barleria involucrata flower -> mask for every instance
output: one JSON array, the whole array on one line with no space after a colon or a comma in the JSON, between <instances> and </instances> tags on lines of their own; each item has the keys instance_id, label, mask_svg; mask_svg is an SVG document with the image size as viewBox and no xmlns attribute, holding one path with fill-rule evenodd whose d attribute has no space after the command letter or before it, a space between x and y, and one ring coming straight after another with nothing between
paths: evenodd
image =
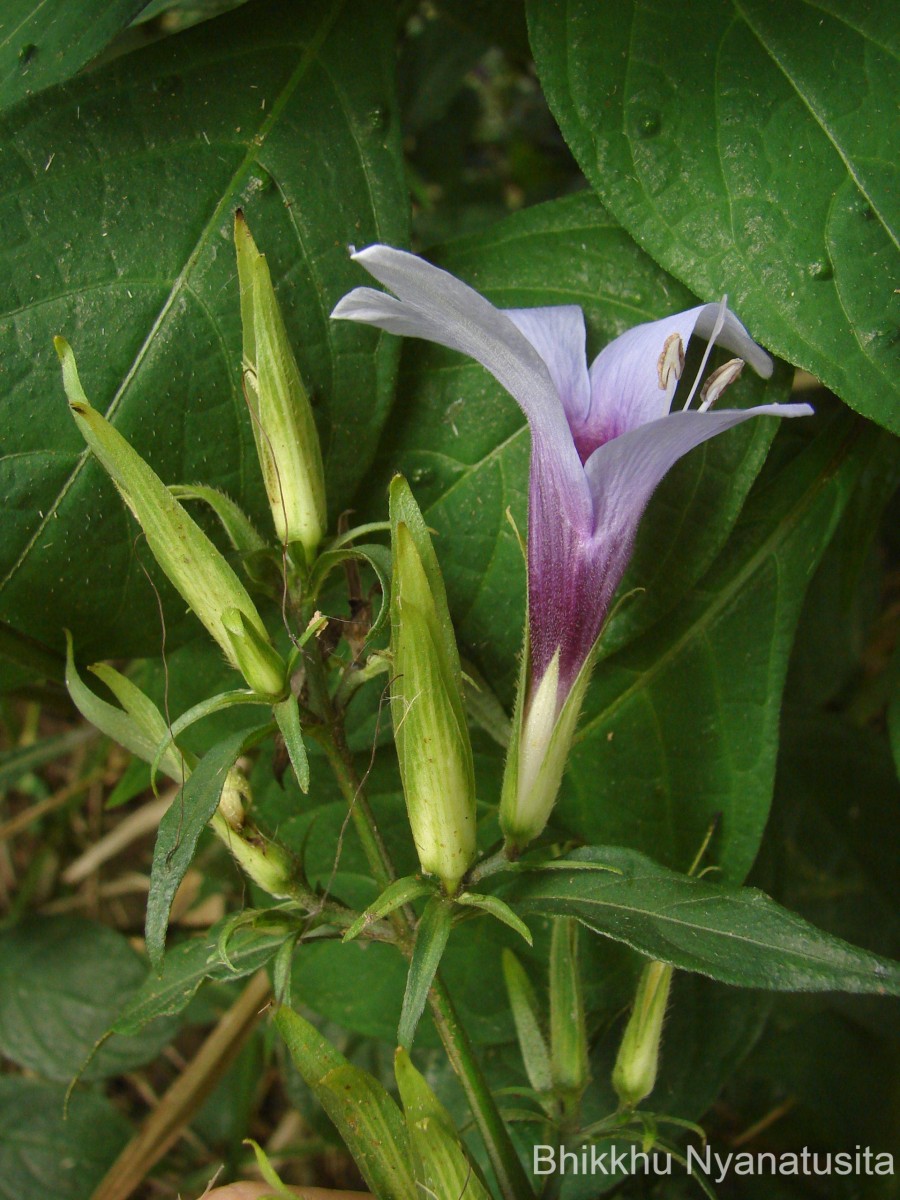
<instances>
[{"instance_id":1,"label":"barleria involucrata flower","mask_svg":"<svg viewBox=\"0 0 900 1200\"><path fill-rule=\"evenodd\" d=\"M631 329L606 347L588 367L584 315L577 305L501 311L463 282L412 254L376 244L352 257L394 295L361 286L340 300L331 316L369 324L393 333L427 339L469 355L490 371L519 404L529 423L532 438L528 534L528 614L524 660L501 804L501 821L509 851L517 852L543 830L556 798L600 632L631 555L639 522L656 486L679 458L711 437L756 416L801 416L813 411L805 404L770 404L739 410L714 411L712 406L747 361L763 378L772 375L772 361L724 304L708 304ZM684 367L685 347L695 333L709 341L697 379L682 410L669 411ZM700 384L710 349L716 342L736 355Z\"/></svg>"}]
</instances>

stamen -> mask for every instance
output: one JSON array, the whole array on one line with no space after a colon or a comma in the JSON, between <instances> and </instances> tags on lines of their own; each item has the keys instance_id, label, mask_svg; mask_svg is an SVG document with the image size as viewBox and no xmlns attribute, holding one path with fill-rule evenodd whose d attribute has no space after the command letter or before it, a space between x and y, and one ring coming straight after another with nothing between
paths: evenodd
<instances>
[{"instance_id":1,"label":"stamen","mask_svg":"<svg viewBox=\"0 0 900 1200\"><path fill-rule=\"evenodd\" d=\"M672 391L682 375L685 360L684 347L680 334L674 332L667 337L657 365L660 390L669 391L672 376L675 382L671 382Z\"/></svg>"},{"instance_id":2,"label":"stamen","mask_svg":"<svg viewBox=\"0 0 900 1200\"><path fill-rule=\"evenodd\" d=\"M715 370L708 378L700 393L701 404L698 411L705 412L716 402L721 395L740 375L745 364L743 359L736 358L730 360Z\"/></svg>"},{"instance_id":3,"label":"stamen","mask_svg":"<svg viewBox=\"0 0 900 1200\"><path fill-rule=\"evenodd\" d=\"M700 383L708 360L716 340L724 325L725 315L727 308L727 295L723 295L712 331L707 343L693 386L683 408L685 412L689 407Z\"/></svg>"}]
</instances>

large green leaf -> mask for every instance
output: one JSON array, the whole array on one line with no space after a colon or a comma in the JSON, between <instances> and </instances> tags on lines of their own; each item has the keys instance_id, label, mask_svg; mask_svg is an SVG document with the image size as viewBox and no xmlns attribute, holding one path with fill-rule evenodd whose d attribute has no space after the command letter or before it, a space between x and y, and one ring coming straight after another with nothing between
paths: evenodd
<instances>
[{"instance_id":1,"label":"large green leaf","mask_svg":"<svg viewBox=\"0 0 900 1200\"><path fill-rule=\"evenodd\" d=\"M33 917L0 935L0 1051L12 1061L48 1079L69 1082L82 1068L123 1004L132 997L148 970L122 933L77 917ZM104 1043L81 1075L85 1079L108 1078L152 1060L175 1032L174 1022L163 1020L140 1037L116 1037Z\"/></svg>"},{"instance_id":2,"label":"large green leaf","mask_svg":"<svg viewBox=\"0 0 900 1200\"><path fill-rule=\"evenodd\" d=\"M66 409L50 337L63 332L75 348L86 392L168 483L201 482L220 486L271 528L240 384L240 317L230 223L239 204L269 261L289 332L313 400L324 446L330 506L340 512L368 463L391 398L395 349L387 338L372 356L369 331L327 319L332 305L358 279L346 246L378 240L402 244L408 226L392 89L393 11L374 0L252 4L24 103L0 121L0 211L5 231L0 257L0 360L5 379L0 491L5 521L0 551L0 619L55 646L66 623L85 656L158 652L160 627L154 597L139 565L150 558L114 490L84 450ZM184 638L183 608L164 585L170 638Z\"/></svg>"},{"instance_id":3,"label":"large green leaf","mask_svg":"<svg viewBox=\"0 0 900 1200\"><path fill-rule=\"evenodd\" d=\"M598 665L568 773L569 789L553 821L582 839L638 848L674 869L688 869L713 819L720 822L711 858L729 880L741 881L755 860L772 797L783 682L804 591L858 477L878 443L876 432L848 414L830 425L749 499L728 547L673 617Z\"/></svg>"},{"instance_id":4,"label":"large green leaf","mask_svg":"<svg viewBox=\"0 0 900 1200\"><path fill-rule=\"evenodd\" d=\"M897 96L898 10L886 0L810 3L805 0L692 0L662 8L645 0L532 0L528 5L532 46L544 89L567 141L598 194L641 245L707 301L726 293L756 336L773 351L813 372L861 413L900 431L896 363L896 280L898 264Z\"/></svg>"},{"instance_id":5,"label":"large green leaf","mask_svg":"<svg viewBox=\"0 0 900 1200\"><path fill-rule=\"evenodd\" d=\"M62 1085L49 1084L35 1079L7 1076L0 1080L0 1121L4 1136L0 1144L0 1197L4 1200L29 1200L51 1196L56 1200L87 1200L127 1141L131 1130L128 1122L106 1097L94 1091L75 1091L65 1112L66 1088Z\"/></svg>"},{"instance_id":6,"label":"large green leaf","mask_svg":"<svg viewBox=\"0 0 900 1200\"><path fill-rule=\"evenodd\" d=\"M77 5L68 0L4 0L0 14L0 108L4 108L26 97L69 78L90 61L146 6L146 0L80 0Z\"/></svg>"},{"instance_id":7,"label":"large green leaf","mask_svg":"<svg viewBox=\"0 0 900 1200\"><path fill-rule=\"evenodd\" d=\"M870 953L822 932L755 889L733 887L668 871L637 852L614 847L588 847L574 854L575 867L530 872L515 885L513 893L518 911L575 917L596 932L616 938L652 958L738 986L791 991L843 990L863 993L900 995L900 964ZM587 868L587 864L600 864L610 870Z\"/></svg>"},{"instance_id":8,"label":"large green leaf","mask_svg":"<svg viewBox=\"0 0 900 1200\"><path fill-rule=\"evenodd\" d=\"M510 506L520 533L525 534L529 436L519 409L482 368L443 348L411 341L403 349L399 403L386 430L381 456L381 478L398 468L406 474L429 524L439 535L435 543L458 633L485 676L509 698L516 676L515 656L521 647L525 565L505 510ZM580 304L587 314L589 359L629 327L694 305L691 294L657 267L612 220L593 196L586 193L531 208L495 226L490 232L453 242L435 257L501 307ZM711 563L725 541L774 435L774 422L752 422L701 447L672 471L660 488L644 521L632 565L620 594L639 586L647 589L619 611L607 632L607 650L630 638L673 606ZM749 371L729 396L735 404L761 401L764 387ZM766 391L766 399L783 399L785 376L780 373Z\"/></svg>"}]
</instances>

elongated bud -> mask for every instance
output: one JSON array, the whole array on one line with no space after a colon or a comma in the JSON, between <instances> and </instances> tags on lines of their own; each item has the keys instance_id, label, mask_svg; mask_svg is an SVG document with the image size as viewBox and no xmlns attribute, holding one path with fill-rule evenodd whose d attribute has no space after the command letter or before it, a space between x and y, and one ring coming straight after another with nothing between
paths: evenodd
<instances>
[{"instance_id":1,"label":"elongated bud","mask_svg":"<svg viewBox=\"0 0 900 1200\"><path fill-rule=\"evenodd\" d=\"M448 894L453 894L475 856L475 790L472 754L463 704L461 670L441 575L425 523L405 480L396 476L390 487L393 566L391 616L394 677L391 692L391 709L402 780L413 837L423 871L439 876Z\"/></svg>"},{"instance_id":2,"label":"elongated bud","mask_svg":"<svg viewBox=\"0 0 900 1200\"><path fill-rule=\"evenodd\" d=\"M460 1137L449 1113L439 1101L421 1073L414 1067L406 1050L401 1047L395 1053L394 1070L404 1110L416 1180L421 1195L443 1198L463 1197L467 1200L490 1200L490 1194L467 1157Z\"/></svg>"},{"instance_id":3,"label":"elongated bud","mask_svg":"<svg viewBox=\"0 0 900 1200\"><path fill-rule=\"evenodd\" d=\"M288 337L274 291L266 259L259 253L241 211L236 212L234 231L241 298L243 333L244 379L259 460L277 535L284 544L301 543L308 563L312 561L325 530L326 518L324 475L319 441L309 400Z\"/></svg>"},{"instance_id":4,"label":"elongated bud","mask_svg":"<svg viewBox=\"0 0 900 1200\"><path fill-rule=\"evenodd\" d=\"M588 1082L588 1059L586 1026L578 956L579 925L574 919L565 917L554 919L550 959L550 1019L552 1072L554 1087L567 1106L577 1104Z\"/></svg>"},{"instance_id":5,"label":"elongated bud","mask_svg":"<svg viewBox=\"0 0 900 1200\"><path fill-rule=\"evenodd\" d=\"M673 971L671 966L652 960L644 967L639 982L634 1006L626 1028L613 1071L612 1082L622 1106L631 1109L652 1092L656 1081L663 1024Z\"/></svg>"},{"instance_id":6,"label":"elongated bud","mask_svg":"<svg viewBox=\"0 0 900 1200\"><path fill-rule=\"evenodd\" d=\"M255 659L245 679L255 689L254 677L269 684L273 681L272 657L281 661L268 643L268 635L253 602L227 561L150 467L106 419L89 404L81 386L72 350L62 337L53 340L63 367L63 380L72 415L84 439L114 483L143 530L150 550L166 575L223 650L232 666L244 672L234 647L235 635L225 626L224 614L237 610L241 615L240 628L252 628L259 642L268 648L268 669L257 672ZM282 663L279 695L284 693L286 668ZM262 694L270 695L273 689L267 687Z\"/></svg>"},{"instance_id":7,"label":"elongated bud","mask_svg":"<svg viewBox=\"0 0 900 1200\"><path fill-rule=\"evenodd\" d=\"M535 689L529 688L530 655L526 645L513 722L513 730L505 768L500 807L500 822L509 850L518 853L543 831L555 804L591 671L591 659L585 664L564 700L559 702L559 651L554 657Z\"/></svg>"}]
</instances>

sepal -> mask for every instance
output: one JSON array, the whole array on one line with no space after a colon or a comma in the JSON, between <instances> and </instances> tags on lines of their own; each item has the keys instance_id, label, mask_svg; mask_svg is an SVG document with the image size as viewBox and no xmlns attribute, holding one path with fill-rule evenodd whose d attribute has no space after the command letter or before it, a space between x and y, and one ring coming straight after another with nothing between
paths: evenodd
<instances>
[{"instance_id":1,"label":"sepal","mask_svg":"<svg viewBox=\"0 0 900 1200\"><path fill-rule=\"evenodd\" d=\"M555 655L536 688L532 690L529 679L532 664L527 633L514 714L511 739L504 772L500 810L500 822L510 857L515 857L544 830L556 801L593 665L594 652L588 656L561 705L559 701L559 652Z\"/></svg>"}]
</instances>

